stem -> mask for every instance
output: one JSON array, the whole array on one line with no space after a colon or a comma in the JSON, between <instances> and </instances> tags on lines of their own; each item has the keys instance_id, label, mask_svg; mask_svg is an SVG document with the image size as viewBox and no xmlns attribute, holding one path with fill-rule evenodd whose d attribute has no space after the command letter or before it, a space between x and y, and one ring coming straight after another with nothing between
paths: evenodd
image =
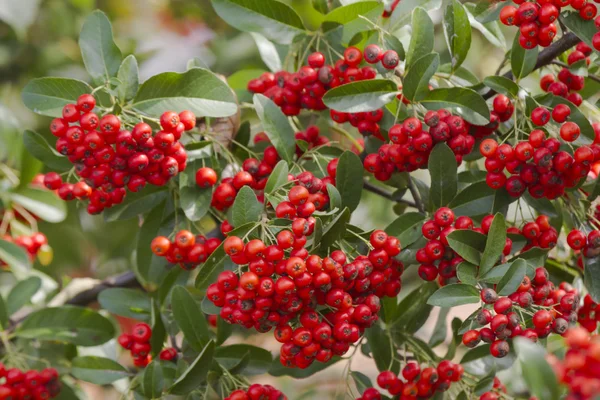
<instances>
[{"instance_id":1,"label":"stem","mask_svg":"<svg viewBox=\"0 0 600 400\"><path fill-rule=\"evenodd\" d=\"M348 132L342 128L336 125L332 125L332 129L338 133L342 134L344 136L350 141L351 141L354 146L358 149L358 151L362 153L364 151L364 147Z\"/></svg>"},{"instance_id":2,"label":"stem","mask_svg":"<svg viewBox=\"0 0 600 400\"><path fill-rule=\"evenodd\" d=\"M409 176L409 178L408 187L414 199L416 206L416 207L419 211L420 212L424 214L425 213L425 209L422 200L418 191L412 179L413 178Z\"/></svg>"},{"instance_id":3,"label":"stem","mask_svg":"<svg viewBox=\"0 0 600 400\"><path fill-rule=\"evenodd\" d=\"M417 208L417 204L414 202L400 198L397 198L394 194L367 181L364 181L364 189L368 191L390 200L395 202L402 203L414 208Z\"/></svg>"}]
</instances>

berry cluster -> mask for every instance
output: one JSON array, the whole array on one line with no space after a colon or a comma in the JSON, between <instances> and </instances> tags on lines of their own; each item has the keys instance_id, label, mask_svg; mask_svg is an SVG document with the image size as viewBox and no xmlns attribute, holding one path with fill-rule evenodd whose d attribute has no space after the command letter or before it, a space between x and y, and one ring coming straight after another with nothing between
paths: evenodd
<instances>
[{"instance_id":1,"label":"berry cluster","mask_svg":"<svg viewBox=\"0 0 600 400\"><path fill-rule=\"evenodd\" d=\"M460 364L456 364L448 360L443 360L435 367L428 367L421 369L421 366L416 362L408 362L401 371L404 380L391 371L384 371L379 374L377 378L377 384L382 388L388 391L391 395L403 400L414 399L432 399L437 393L447 391L452 384L461 380L465 369ZM382 399L380 392L374 388L368 388L358 400L378 400Z\"/></svg>"},{"instance_id":2,"label":"berry cluster","mask_svg":"<svg viewBox=\"0 0 600 400\"><path fill-rule=\"evenodd\" d=\"M1 240L13 243L24 249L27 253L29 259L33 261L36 256L38 252L42 247L48 243L47 238L42 232L37 232L30 236L21 236L14 238L9 235L4 235L0 236ZM0 267L7 265L4 260L0 259Z\"/></svg>"},{"instance_id":3,"label":"berry cluster","mask_svg":"<svg viewBox=\"0 0 600 400\"><path fill-rule=\"evenodd\" d=\"M57 397L59 395L61 388L58 372L53 368L47 368L41 371L37 371L33 370L23 371L17 368L6 369L5 365L0 362L0 381L5 380L0 385L0 399L41 399L39 400Z\"/></svg>"},{"instance_id":4,"label":"berry cluster","mask_svg":"<svg viewBox=\"0 0 600 400\"><path fill-rule=\"evenodd\" d=\"M546 138L546 133L540 129L535 129L530 132L528 140L517 142L514 147L507 143L499 145L496 140L489 138L481 142L480 151L485 158L485 167L487 171L486 181L489 187L496 189L505 188L512 197L520 197L527 189L533 198L542 198L555 199L563 195L566 188L573 188L586 177L594 162L600 160L600 140L596 139L591 146L585 145L579 147L574 151L573 155L561 149L561 141L554 137ZM538 126L545 126L551 119L561 124L559 132L560 138L569 145L580 137L580 127L574 122L566 121L572 111L566 104L558 104L551 112L543 107L538 107L533 110L531 116L532 122ZM511 174L508 179L505 174L504 170Z\"/></svg>"},{"instance_id":5,"label":"berry cluster","mask_svg":"<svg viewBox=\"0 0 600 400\"><path fill-rule=\"evenodd\" d=\"M507 392L506 386L496 377L494 377L493 382L492 390L484 393L479 397L479 400L498 400L502 398L502 394L506 394ZM530 398L529 400L536 400L535 396Z\"/></svg>"},{"instance_id":6,"label":"berry cluster","mask_svg":"<svg viewBox=\"0 0 600 400\"><path fill-rule=\"evenodd\" d=\"M123 333L118 338L118 343L125 349L129 349L134 361L134 365L138 367L146 367L151 361L151 354L150 356L151 348L150 341L152 334L152 329L147 323L138 323L133 328L132 333Z\"/></svg>"},{"instance_id":7,"label":"berry cluster","mask_svg":"<svg viewBox=\"0 0 600 400\"><path fill-rule=\"evenodd\" d=\"M599 255L600 245L600 230L596 229L589 232L587 235L581 231L576 229L572 229L567 236L567 243L572 249L577 251L581 250L583 255L586 257L593 257Z\"/></svg>"},{"instance_id":8,"label":"berry cluster","mask_svg":"<svg viewBox=\"0 0 600 400\"><path fill-rule=\"evenodd\" d=\"M494 306L489 308L483 308L476 317L477 323L484 328L469 330L463 334L463 344L469 347L474 347L481 341L491 344L490 351L493 356L499 358L506 356L509 351L509 343L505 340L519 335L536 342L540 338L545 338L552 332L563 335L569 327L569 323L577 321L577 309L579 302L579 295L577 290L564 281L557 289L548 278L548 272L544 267L538 267L532 280L527 275L515 293L505 297L499 297L493 289L487 287L481 291L481 298L484 304ZM531 327L527 327L527 321L521 321L520 313L515 310L532 314Z\"/></svg>"},{"instance_id":9,"label":"berry cluster","mask_svg":"<svg viewBox=\"0 0 600 400\"><path fill-rule=\"evenodd\" d=\"M185 169L187 157L184 147L179 141L183 132L192 129L196 123L195 116L187 110L179 114L171 111L164 112L159 120L162 130L153 135L152 126L143 122L136 124L131 131L122 129L121 121L116 115L107 114L100 118L93 111L96 106L96 100L90 93L79 96L76 104L68 104L63 107L62 118L55 118L50 125L51 133L57 137L56 148L58 152L66 156L75 166L75 172L83 179L74 184L63 181L60 175L53 172L46 174L43 185L52 190L58 190L58 194L63 200L90 199L87 210L91 214L97 214L105 209L122 202L127 190L134 192L141 190L147 182L157 186L163 186L173 177Z\"/></svg>"},{"instance_id":10,"label":"berry cluster","mask_svg":"<svg viewBox=\"0 0 600 400\"><path fill-rule=\"evenodd\" d=\"M295 137L296 141L302 140L308 144L307 150L317 147L327 145L331 142L329 140L326 136L320 135L320 130L316 125L312 125L307 127L306 131L300 131L295 133ZM296 154L300 158L305 151L298 145L296 145Z\"/></svg>"},{"instance_id":11,"label":"berry cluster","mask_svg":"<svg viewBox=\"0 0 600 400\"><path fill-rule=\"evenodd\" d=\"M376 322L382 296L397 296L401 287L402 264L392 258L400 253L400 244L397 238L388 236L384 231L374 231L369 242L373 248L367 256L359 256L351 262L341 250L333 251L329 257L322 258L316 255L310 255L305 246L308 237L314 231L314 219L295 218L292 224L292 230L282 230L277 234L276 243L268 246L260 240L254 239L246 243L238 237L230 236L224 242L224 249L234 263L241 266L248 265L248 270L239 276L231 271L225 271L220 274L216 283L211 284L207 291L207 298L221 308L220 315L227 322L242 325L249 329L253 327L260 332L268 332L275 326L275 339L282 343L280 358L283 365L307 368L315 359L325 363L334 355L344 355L352 344L358 340L366 327Z\"/></svg>"},{"instance_id":12,"label":"berry cluster","mask_svg":"<svg viewBox=\"0 0 600 400\"><path fill-rule=\"evenodd\" d=\"M543 47L549 46L552 42L557 33L557 28L555 22L558 18L562 7L570 6L579 11L579 15L585 20L593 20L597 13L597 9L594 4L585 0L564 0L528 2L523 0L515 1L515 3L519 4L518 8L511 5L506 6L501 10L500 19L503 24L510 26L518 26L520 30L519 42L522 47L527 49L531 49L539 45ZM600 37L598 41L600 45Z\"/></svg>"},{"instance_id":13,"label":"berry cluster","mask_svg":"<svg viewBox=\"0 0 600 400\"><path fill-rule=\"evenodd\" d=\"M578 92L584 88L585 82L584 77L575 74L567 68L562 68L556 76L552 74L547 74L541 77L540 82L541 89L545 91L564 98L568 100L579 107L584 100ZM593 50L583 42L576 45L576 49L570 53L567 60L570 66L581 60L585 60L589 63L589 57Z\"/></svg>"},{"instance_id":14,"label":"berry cluster","mask_svg":"<svg viewBox=\"0 0 600 400\"><path fill-rule=\"evenodd\" d=\"M287 400L287 396L286 396L280 391L269 385L252 384L245 390L239 389L232 392L224 400Z\"/></svg>"},{"instance_id":15,"label":"berry cluster","mask_svg":"<svg viewBox=\"0 0 600 400\"><path fill-rule=\"evenodd\" d=\"M154 238L151 243L151 250L156 256L165 257L168 262L172 264L178 264L182 269L189 270L195 269L199 264L204 263L207 259L221 243L221 239L213 238L208 239L202 235L195 235L189 231L185 230L180 230L175 236L172 242L166 236L159 236Z\"/></svg>"},{"instance_id":16,"label":"berry cluster","mask_svg":"<svg viewBox=\"0 0 600 400\"><path fill-rule=\"evenodd\" d=\"M468 229L482 234L487 235L491 226L494 216L488 215L482 219L481 227L474 227L474 223L471 218L464 216L456 218L453 211L445 206L435 212L432 220L425 222L422 227L422 234L429 242L416 252L416 259L420 264L418 271L420 277L425 280L432 281L438 278L439 283L443 285L456 276L456 267L464 260L448 245L447 236L453 231L459 229ZM522 250L525 251L535 246L546 248L554 247L558 238L556 229L550 226L547 216L540 216L536 221L525 224L522 231L515 227L508 228L506 233L521 234L529 241ZM503 253L505 257L512 253L512 240L507 237Z\"/></svg>"},{"instance_id":17,"label":"berry cluster","mask_svg":"<svg viewBox=\"0 0 600 400\"><path fill-rule=\"evenodd\" d=\"M289 116L298 115L302 109L321 111L327 109L322 100L323 96L328 90L349 82L374 79L377 74L376 69L367 65L360 67L362 60L372 65L381 63L382 67L391 71L399 64L399 55L393 50L383 51L378 45L367 45L363 54L356 46L345 49L343 57L331 65L326 64L325 56L319 52L312 53L308 57L308 65L301 67L298 72L292 73L281 71L274 73L264 73L258 78L249 81L247 88L251 93L261 93L268 97L281 107L283 113ZM331 110L331 118L335 121L340 123L348 121L358 128L363 135L372 134L380 137L378 124L384 113L380 110L369 113L350 114L338 112Z\"/></svg>"},{"instance_id":18,"label":"berry cluster","mask_svg":"<svg viewBox=\"0 0 600 400\"><path fill-rule=\"evenodd\" d=\"M584 297L583 305L579 308L578 313L578 323L590 332L594 332L598 326L598 322L600 322L600 305L599 305L593 301L592 297L589 294Z\"/></svg>"},{"instance_id":19,"label":"berry cluster","mask_svg":"<svg viewBox=\"0 0 600 400\"><path fill-rule=\"evenodd\" d=\"M596 397L600 391L600 336L596 334L591 334L581 327L572 327L564 334L567 350L563 360L559 360L556 356L552 355L547 356L549 362L553 368L560 382L568 386L568 392L567 399L580 400L590 400Z\"/></svg>"}]
</instances>

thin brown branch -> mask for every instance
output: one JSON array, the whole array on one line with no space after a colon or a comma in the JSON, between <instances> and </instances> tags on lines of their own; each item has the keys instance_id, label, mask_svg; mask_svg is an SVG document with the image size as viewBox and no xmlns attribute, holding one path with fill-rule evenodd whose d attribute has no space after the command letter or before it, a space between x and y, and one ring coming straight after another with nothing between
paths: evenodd
<instances>
[{"instance_id":1,"label":"thin brown branch","mask_svg":"<svg viewBox=\"0 0 600 400\"><path fill-rule=\"evenodd\" d=\"M416 203L404 199L385 189L375 185L365 180L364 185L364 189L370 192L378 195L392 201L396 202L401 203L414 208L418 208Z\"/></svg>"}]
</instances>

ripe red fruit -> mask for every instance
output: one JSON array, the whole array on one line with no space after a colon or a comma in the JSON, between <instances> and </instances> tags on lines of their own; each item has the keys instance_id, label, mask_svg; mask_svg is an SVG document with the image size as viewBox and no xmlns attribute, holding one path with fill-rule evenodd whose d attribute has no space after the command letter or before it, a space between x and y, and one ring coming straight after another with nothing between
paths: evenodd
<instances>
[{"instance_id":1,"label":"ripe red fruit","mask_svg":"<svg viewBox=\"0 0 600 400\"><path fill-rule=\"evenodd\" d=\"M151 328L148 324L144 323L139 323L134 326L131 334L134 341L138 343L143 343L148 342L152 334Z\"/></svg>"},{"instance_id":2,"label":"ripe red fruit","mask_svg":"<svg viewBox=\"0 0 600 400\"><path fill-rule=\"evenodd\" d=\"M504 340L496 340L491 344L490 348L490 352L492 356L498 358L502 358L506 356L509 352L510 350L509 344Z\"/></svg>"},{"instance_id":3,"label":"ripe red fruit","mask_svg":"<svg viewBox=\"0 0 600 400\"><path fill-rule=\"evenodd\" d=\"M383 55L381 61L383 67L390 70L396 68L399 62L399 57L397 53L393 50L387 50Z\"/></svg>"},{"instance_id":4,"label":"ripe red fruit","mask_svg":"<svg viewBox=\"0 0 600 400\"><path fill-rule=\"evenodd\" d=\"M568 234L567 239L567 241L570 247L575 250L579 250L583 248L587 243L587 239L584 233L578 230L573 230Z\"/></svg>"},{"instance_id":5,"label":"ripe red fruit","mask_svg":"<svg viewBox=\"0 0 600 400\"><path fill-rule=\"evenodd\" d=\"M549 122L551 114L550 113L546 108L542 107L537 107L532 111L531 116L531 118L532 122L538 126L544 126L545 124Z\"/></svg>"},{"instance_id":6,"label":"ripe red fruit","mask_svg":"<svg viewBox=\"0 0 600 400\"><path fill-rule=\"evenodd\" d=\"M314 52L309 55L307 59L309 65L313 68L320 68L324 66L325 62L325 57L323 53L319 52Z\"/></svg>"},{"instance_id":7,"label":"ripe red fruit","mask_svg":"<svg viewBox=\"0 0 600 400\"><path fill-rule=\"evenodd\" d=\"M216 172L211 168L207 167L203 167L198 169L195 176L196 183L199 187L204 188L213 187L216 183L218 178Z\"/></svg>"},{"instance_id":8,"label":"ripe red fruit","mask_svg":"<svg viewBox=\"0 0 600 400\"><path fill-rule=\"evenodd\" d=\"M561 126L560 131L560 135L562 139L568 142L570 142L574 141L579 137L580 133L580 129L578 125L576 123L572 122L566 122Z\"/></svg>"}]
</instances>

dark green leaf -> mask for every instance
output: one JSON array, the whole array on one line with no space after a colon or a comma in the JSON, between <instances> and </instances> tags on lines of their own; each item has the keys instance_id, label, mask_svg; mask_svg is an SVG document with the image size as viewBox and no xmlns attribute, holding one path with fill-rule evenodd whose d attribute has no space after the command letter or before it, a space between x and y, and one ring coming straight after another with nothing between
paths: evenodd
<instances>
[{"instance_id":1,"label":"dark green leaf","mask_svg":"<svg viewBox=\"0 0 600 400\"><path fill-rule=\"evenodd\" d=\"M478 30L491 44L504 50L506 46L506 40L505 38L499 22L499 17L488 21L480 20L473 15L476 11L477 5L469 3L465 3L464 5L467 10L469 19L472 29Z\"/></svg>"},{"instance_id":2,"label":"dark green leaf","mask_svg":"<svg viewBox=\"0 0 600 400\"><path fill-rule=\"evenodd\" d=\"M167 72L156 75L145 81L141 86L134 100L133 107L151 116L158 117L166 110L173 110L179 112L190 109L197 117L207 116L212 117L227 117L237 112L236 100L233 92L224 81L210 71L202 68L194 68L183 73Z\"/></svg>"},{"instance_id":3,"label":"dark green leaf","mask_svg":"<svg viewBox=\"0 0 600 400\"><path fill-rule=\"evenodd\" d=\"M158 355L163 348L164 344L167 334L165 324L162 317L161 309L160 305L156 299L152 297L151 302L151 317L149 322L152 330L152 335L150 339L151 351L151 355L154 359Z\"/></svg>"},{"instance_id":4,"label":"dark green leaf","mask_svg":"<svg viewBox=\"0 0 600 400\"><path fill-rule=\"evenodd\" d=\"M116 288L109 288L99 293L98 300L101 306L108 311L114 314L130 318L145 321L149 321L151 312L151 304L149 296L144 292L138 289Z\"/></svg>"},{"instance_id":5,"label":"dark green leaf","mask_svg":"<svg viewBox=\"0 0 600 400\"><path fill-rule=\"evenodd\" d=\"M11 242L0 239L0 259L4 262L19 275L25 276L31 268L31 263L29 258L25 250L21 247Z\"/></svg>"},{"instance_id":6,"label":"dark green leaf","mask_svg":"<svg viewBox=\"0 0 600 400\"><path fill-rule=\"evenodd\" d=\"M480 380L477 383L474 388L474 393L479 396L483 395L484 393L489 391L493 389L494 379L496 374L495 370L491 370L489 374L485 376Z\"/></svg>"},{"instance_id":7,"label":"dark green leaf","mask_svg":"<svg viewBox=\"0 0 600 400\"><path fill-rule=\"evenodd\" d=\"M591 258L585 258L584 277L585 285L590 295L595 302L600 302L600 257L593 257Z\"/></svg>"},{"instance_id":8,"label":"dark green leaf","mask_svg":"<svg viewBox=\"0 0 600 400\"><path fill-rule=\"evenodd\" d=\"M374 80L357 81L341 85L327 91L323 97L323 101L327 107L338 111L351 113L372 111L377 110L393 100L398 92L397 86L393 81L385 79L372 79Z\"/></svg>"},{"instance_id":9,"label":"dark green leaf","mask_svg":"<svg viewBox=\"0 0 600 400\"><path fill-rule=\"evenodd\" d=\"M104 216L106 221L127 220L148 212L152 210L165 200L169 194L167 187L145 187L138 192L132 193L127 193L124 202L108 209L104 211Z\"/></svg>"},{"instance_id":10,"label":"dark green leaf","mask_svg":"<svg viewBox=\"0 0 600 400\"><path fill-rule=\"evenodd\" d=\"M117 73L117 77L120 82L117 87L117 92L120 98L126 100L130 100L134 98L139 87L139 73L137 60L134 55L129 55L122 62Z\"/></svg>"},{"instance_id":11,"label":"dark green leaf","mask_svg":"<svg viewBox=\"0 0 600 400\"><path fill-rule=\"evenodd\" d=\"M183 333L188 344L196 351L201 351L204 346L208 341L209 337L209 332L206 320L203 316L200 306L185 287L181 286L177 286L172 290L171 305L174 319L177 324Z\"/></svg>"},{"instance_id":12,"label":"dark green leaf","mask_svg":"<svg viewBox=\"0 0 600 400\"><path fill-rule=\"evenodd\" d=\"M162 398L162 393L164 386L164 377L162 367L158 360L153 360L150 364L146 366L140 378L140 387L145 396L152 399Z\"/></svg>"},{"instance_id":13,"label":"dark green leaf","mask_svg":"<svg viewBox=\"0 0 600 400\"><path fill-rule=\"evenodd\" d=\"M453 0L446 8L444 16L444 32L448 48L449 48L453 70L460 66L466 58L471 44L471 27L467 12L462 4L456 0Z\"/></svg>"},{"instance_id":14,"label":"dark green leaf","mask_svg":"<svg viewBox=\"0 0 600 400\"><path fill-rule=\"evenodd\" d=\"M517 337L514 341L515 348L521 367L523 377L533 395L541 399L555 400L560 398L561 390L559 386L554 372L546 360L546 351L538 344L530 341L524 338Z\"/></svg>"},{"instance_id":15,"label":"dark green leaf","mask_svg":"<svg viewBox=\"0 0 600 400\"><path fill-rule=\"evenodd\" d=\"M433 307L427 304L427 300L437 289L437 285L433 283L429 282L421 285L403 298L398 307L393 319L388 324L393 325L395 330L400 330L411 334L417 331L426 321Z\"/></svg>"},{"instance_id":16,"label":"dark green leaf","mask_svg":"<svg viewBox=\"0 0 600 400\"><path fill-rule=\"evenodd\" d=\"M392 364L392 355L394 351L391 340L387 332L382 329L380 324L377 323L365 331L364 335L368 342L369 348L378 370L383 371L390 370L390 365L392 365L391 371L398 372L400 366L395 360Z\"/></svg>"},{"instance_id":17,"label":"dark green leaf","mask_svg":"<svg viewBox=\"0 0 600 400\"><path fill-rule=\"evenodd\" d=\"M286 367L282 365L279 359L279 356L276 356L269 370L269 374L276 377L283 376L289 376L296 379L303 379L311 376L325 369L341 360L341 357L334 356L332 359L325 363L315 362L305 369L293 368Z\"/></svg>"},{"instance_id":18,"label":"dark green leaf","mask_svg":"<svg viewBox=\"0 0 600 400\"><path fill-rule=\"evenodd\" d=\"M304 27L302 21L296 12L289 6L279 1L273 0L212 0L213 7L218 15L230 25L242 31L260 33L269 39L279 43L289 44L296 35L304 31Z\"/></svg>"},{"instance_id":19,"label":"dark green leaf","mask_svg":"<svg viewBox=\"0 0 600 400\"><path fill-rule=\"evenodd\" d=\"M115 361L107 358L92 356L82 356L74 358L71 362L71 374L76 378L81 380L99 385L105 385L126 377L130 375L125 368Z\"/></svg>"},{"instance_id":20,"label":"dark green leaf","mask_svg":"<svg viewBox=\"0 0 600 400\"><path fill-rule=\"evenodd\" d=\"M211 367L215 350L215 343L211 340L204 348L194 361L190 365L178 378L168 390L170 393L175 394L184 395L197 388L205 381L207 373Z\"/></svg>"},{"instance_id":21,"label":"dark green leaf","mask_svg":"<svg viewBox=\"0 0 600 400\"><path fill-rule=\"evenodd\" d=\"M506 243L506 222L503 214L497 213L494 218L489 230L485 247L481 260L479 274L484 276L496 263L502 257L504 248Z\"/></svg>"},{"instance_id":22,"label":"dark green leaf","mask_svg":"<svg viewBox=\"0 0 600 400\"><path fill-rule=\"evenodd\" d=\"M524 252L508 261L513 261L518 258L526 261L530 265L534 268L536 268L544 264L548 255L548 250L542 249L538 247L534 247Z\"/></svg>"},{"instance_id":23,"label":"dark green leaf","mask_svg":"<svg viewBox=\"0 0 600 400\"><path fill-rule=\"evenodd\" d=\"M410 212L401 215L389 225L385 229L387 234L397 237L400 241L402 247L408 246L416 241L422 235L421 228L425 219L425 215L415 212Z\"/></svg>"},{"instance_id":24,"label":"dark green leaf","mask_svg":"<svg viewBox=\"0 0 600 400\"><path fill-rule=\"evenodd\" d=\"M342 208L347 207L351 212L355 210L360 202L363 186L363 176L364 170L360 158L354 153L350 151L345 151L339 159L337 169L335 181L336 181L336 187L341 196L342 204Z\"/></svg>"},{"instance_id":25,"label":"dark green leaf","mask_svg":"<svg viewBox=\"0 0 600 400\"><path fill-rule=\"evenodd\" d=\"M205 263L199 266L199 272L196 278L195 284L196 288L201 289L205 289L212 281L210 280L223 270L226 262L230 257L225 253L223 249L222 243L207 259Z\"/></svg>"},{"instance_id":26,"label":"dark green leaf","mask_svg":"<svg viewBox=\"0 0 600 400\"><path fill-rule=\"evenodd\" d=\"M269 176L265 187L264 192L267 195L271 194L277 190L282 186L288 182L289 167L285 160L280 160L277 164Z\"/></svg>"},{"instance_id":27,"label":"dark green leaf","mask_svg":"<svg viewBox=\"0 0 600 400\"><path fill-rule=\"evenodd\" d=\"M217 348L215 354L216 361L228 370L236 366L245 354L249 354L249 359L247 365L244 366L243 371L244 375L257 375L265 373L270 369L273 359L270 352L260 347L243 344L234 344Z\"/></svg>"},{"instance_id":28,"label":"dark green leaf","mask_svg":"<svg viewBox=\"0 0 600 400\"><path fill-rule=\"evenodd\" d=\"M163 220L165 209L165 204L164 202L152 210L145 218L138 234L136 249L136 261L134 270L138 279L144 284L151 284L156 287L160 284L168 272L164 258L154 255L150 250L152 241L156 236L167 235L172 232L169 225L165 223L163 227Z\"/></svg>"},{"instance_id":29,"label":"dark green leaf","mask_svg":"<svg viewBox=\"0 0 600 400\"><path fill-rule=\"evenodd\" d=\"M51 169L61 172L67 171L73 167L72 163L65 157L61 155L52 147L50 145L43 136L36 132L28 130L25 130L23 137L23 143L28 152L33 156L39 160L45 165Z\"/></svg>"},{"instance_id":30,"label":"dark green leaf","mask_svg":"<svg viewBox=\"0 0 600 400\"><path fill-rule=\"evenodd\" d=\"M531 49L524 49L520 44L519 39L519 35L516 35L512 46L510 61L511 59L511 68L513 74L517 80L522 78L530 74L534 70L538 55L538 47Z\"/></svg>"},{"instance_id":31,"label":"dark green leaf","mask_svg":"<svg viewBox=\"0 0 600 400\"><path fill-rule=\"evenodd\" d=\"M236 196L232 209L232 215L231 222L233 226L238 227L248 223L259 222L263 209L263 205L258 200L253 190L248 186L243 186Z\"/></svg>"},{"instance_id":32,"label":"dark green leaf","mask_svg":"<svg viewBox=\"0 0 600 400\"><path fill-rule=\"evenodd\" d=\"M7 330L9 326L9 316L5 302L2 296L0 294L0 330L3 331Z\"/></svg>"},{"instance_id":33,"label":"dark green leaf","mask_svg":"<svg viewBox=\"0 0 600 400\"><path fill-rule=\"evenodd\" d=\"M438 289L428 300L428 304L435 306L446 307L452 307L461 305L478 303L480 300L479 292L476 287L466 284L449 284Z\"/></svg>"},{"instance_id":34,"label":"dark green leaf","mask_svg":"<svg viewBox=\"0 0 600 400\"><path fill-rule=\"evenodd\" d=\"M223 318L217 318L217 328L216 343L217 345L221 345L224 341L228 339L232 332L233 328L233 326L225 321Z\"/></svg>"},{"instance_id":35,"label":"dark green leaf","mask_svg":"<svg viewBox=\"0 0 600 400\"><path fill-rule=\"evenodd\" d=\"M329 248L333 243L343 237L346 231L346 226L350 219L350 212L346 207L341 213L337 214L333 220L327 225L323 229L323 235L320 242L320 249L325 250Z\"/></svg>"},{"instance_id":36,"label":"dark green leaf","mask_svg":"<svg viewBox=\"0 0 600 400\"><path fill-rule=\"evenodd\" d=\"M328 195L330 199L330 209L334 209L336 208L341 209L342 205L342 200L341 195L336 187L330 184L327 184L327 189Z\"/></svg>"},{"instance_id":37,"label":"dark green leaf","mask_svg":"<svg viewBox=\"0 0 600 400\"><path fill-rule=\"evenodd\" d=\"M441 88L430 91L420 102L427 108L433 110L437 110L445 108L451 109L461 116L469 122L475 125L484 125L488 123L490 116L488 107L483 97L473 90L466 88L455 87L453 88Z\"/></svg>"},{"instance_id":38,"label":"dark green leaf","mask_svg":"<svg viewBox=\"0 0 600 400\"><path fill-rule=\"evenodd\" d=\"M477 266L473 264L466 261L463 261L456 267L458 280L462 283L465 283L471 285L477 285L477 280L478 270Z\"/></svg>"},{"instance_id":39,"label":"dark green leaf","mask_svg":"<svg viewBox=\"0 0 600 400\"><path fill-rule=\"evenodd\" d=\"M72 306L63 306L54 308L47 308L36 311L29 315L27 317L15 332L17 336L31 339L46 340L53 340L70 343L80 346L96 346L104 343L113 338L115 333L114 326L109 320L93 310L87 308Z\"/></svg>"},{"instance_id":40,"label":"dark green leaf","mask_svg":"<svg viewBox=\"0 0 600 400\"><path fill-rule=\"evenodd\" d=\"M470 230L456 230L447 235L448 242L451 248L465 260L475 265L480 265L481 257L486 245L486 236L480 233Z\"/></svg>"},{"instance_id":41,"label":"dark green leaf","mask_svg":"<svg viewBox=\"0 0 600 400\"><path fill-rule=\"evenodd\" d=\"M439 55L436 53L430 53L416 60L410 67L407 73L402 90L402 95L411 101L420 100L429 93L429 83L431 79L436 72L439 66Z\"/></svg>"},{"instance_id":42,"label":"dark green leaf","mask_svg":"<svg viewBox=\"0 0 600 400\"><path fill-rule=\"evenodd\" d=\"M457 196L450 202L449 207L452 208L456 216L468 216L473 217L500 211L502 207L507 206L510 202L514 201L514 198L509 198L499 197L498 193L503 191L491 189L485 182L478 182L470 185L457 194Z\"/></svg>"},{"instance_id":43,"label":"dark green leaf","mask_svg":"<svg viewBox=\"0 0 600 400\"><path fill-rule=\"evenodd\" d=\"M587 44L592 48L594 48L593 43L593 37L598 31L595 25L593 20L586 20L581 17L577 11L567 11L561 16L561 20L569 30L573 32L576 36Z\"/></svg>"},{"instance_id":44,"label":"dark green leaf","mask_svg":"<svg viewBox=\"0 0 600 400\"><path fill-rule=\"evenodd\" d=\"M456 195L458 183L457 180L457 164L455 156L451 149L444 143L439 143L433 149L429 158L428 167L431 177L431 182L429 199L434 209L448 205Z\"/></svg>"},{"instance_id":45,"label":"dark green leaf","mask_svg":"<svg viewBox=\"0 0 600 400\"><path fill-rule=\"evenodd\" d=\"M503 76L494 75L484 78L483 83L488 87L499 93L501 93L514 98L518 97L519 87L516 83L509 79Z\"/></svg>"},{"instance_id":46,"label":"dark green leaf","mask_svg":"<svg viewBox=\"0 0 600 400\"><path fill-rule=\"evenodd\" d=\"M412 13L412 30L411 39L406 59L406 65L409 70L417 60L433 51L434 43L434 26L432 21L427 12L422 7L416 7Z\"/></svg>"},{"instance_id":47,"label":"dark green leaf","mask_svg":"<svg viewBox=\"0 0 600 400\"><path fill-rule=\"evenodd\" d=\"M527 273L528 266L526 262L521 259L517 259L512 263L510 267L506 273L501 279L497 285L496 290L498 294L503 296L507 296L515 292L518 288L522 282Z\"/></svg>"},{"instance_id":48,"label":"dark green leaf","mask_svg":"<svg viewBox=\"0 0 600 400\"><path fill-rule=\"evenodd\" d=\"M372 389L373 385L369 377L360 372L356 371L351 371L351 375L356 386L360 394L363 394L366 389L371 387Z\"/></svg>"},{"instance_id":49,"label":"dark green leaf","mask_svg":"<svg viewBox=\"0 0 600 400\"><path fill-rule=\"evenodd\" d=\"M121 61L121 52L117 45L114 43L111 23L107 17L102 11L96 10L85 19L79 38L79 46L81 50L83 61L88 72L94 81L98 83L104 83L117 74Z\"/></svg>"},{"instance_id":50,"label":"dark green leaf","mask_svg":"<svg viewBox=\"0 0 600 400\"><path fill-rule=\"evenodd\" d=\"M85 82L73 79L53 77L31 79L23 89L22 94L23 102L29 109L38 114L54 117L62 117L62 110L65 105L71 103L75 103L78 97L83 94L92 92L92 88Z\"/></svg>"},{"instance_id":51,"label":"dark green leaf","mask_svg":"<svg viewBox=\"0 0 600 400\"><path fill-rule=\"evenodd\" d=\"M440 309L436 323L431 337L428 343L431 348L433 348L443 343L447 336L448 330L447 317L449 313L450 308L445 307Z\"/></svg>"},{"instance_id":52,"label":"dark green leaf","mask_svg":"<svg viewBox=\"0 0 600 400\"><path fill-rule=\"evenodd\" d=\"M293 161L296 147L295 140L295 133L288 120L279 107L268 98L257 93L254 97L254 105L257 113L263 125L264 130L273 145L276 149L280 157L289 163Z\"/></svg>"}]
</instances>

